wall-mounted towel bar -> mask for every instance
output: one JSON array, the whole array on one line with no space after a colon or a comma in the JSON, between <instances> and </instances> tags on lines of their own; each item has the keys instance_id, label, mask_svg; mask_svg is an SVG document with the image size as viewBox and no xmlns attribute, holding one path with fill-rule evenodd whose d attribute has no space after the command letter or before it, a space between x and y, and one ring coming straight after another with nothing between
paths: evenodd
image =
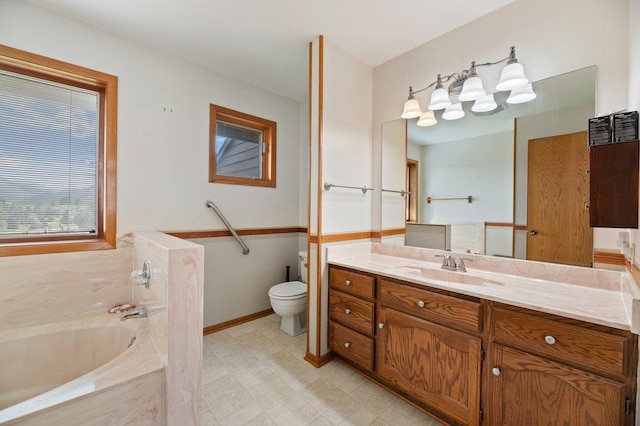
<instances>
[{"instance_id":1,"label":"wall-mounted towel bar","mask_svg":"<svg viewBox=\"0 0 640 426\"><path fill-rule=\"evenodd\" d=\"M249 254L250 250L231 225L221 212L217 206L211 201L207 200L205 203L205 206L212 209L218 216L236 240L241 247L243 255Z\"/></svg>"},{"instance_id":2,"label":"wall-mounted towel bar","mask_svg":"<svg viewBox=\"0 0 640 426\"><path fill-rule=\"evenodd\" d=\"M397 193L401 195L402 196L409 195L410 193L410 192L403 190L393 190L381 189L382 192L386 192Z\"/></svg>"},{"instance_id":3,"label":"wall-mounted towel bar","mask_svg":"<svg viewBox=\"0 0 640 426\"><path fill-rule=\"evenodd\" d=\"M473 196L468 196L466 197L457 197L443 198L439 198L427 197L427 203L431 203L432 201L451 200L467 200L468 203L472 203L473 198L471 197Z\"/></svg>"},{"instance_id":4,"label":"wall-mounted towel bar","mask_svg":"<svg viewBox=\"0 0 640 426\"><path fill-rule=\"evenodd\" d=\"M364 194L368 191L372 191L375 189L366 187L367 186L361 187L350 186L336 185L331 183L325 182L324 185L324 189L328 191L329 190L334 187L339 188L357 189L362 191L363 195Z\"/></svg>"}]
</instances>

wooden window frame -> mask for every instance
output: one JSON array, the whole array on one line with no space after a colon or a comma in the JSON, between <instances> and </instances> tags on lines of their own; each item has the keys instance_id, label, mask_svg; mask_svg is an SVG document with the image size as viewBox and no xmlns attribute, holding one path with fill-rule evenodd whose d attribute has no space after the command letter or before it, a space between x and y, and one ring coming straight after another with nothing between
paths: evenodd
<instances>
[{"instance_id":1,"label":"wooden window frame","mask_svg":"<svg viewBox=\"0 0 640 426\"><path fill-rule=\"evenodd\" d=\"M407 159L407 189L409 192L406 197L405 212L405 218L407 222L411 222L413 223L418 221L418 202L419 162L411 159Z\"/></svg>"},{"instance_id":2,"label":"wooden window frame","mask_svg":"<svg viewBox=\"0 0 640 426\"><path fill-rule=\"evenodd\" d=\"M269 120L216 105L210 103L210 128L209 151L209 182L217 183L252 186L267 187L276 187L276 143L277 123ZM256 130L261 131L263 136L262 140L264 147L262 158L262 175L260 178L220 175L216 173L216 159L215 144L218 120Z\"/></svg>"},{"instance_id":3,"label":"wooden window frame","mask_svg":"<svg viewBox=\"0 0 640 426\"><path fill-rule=\"evenodd\" d=\"M0 244L0 257L8 256L101 250L116 248L116 212L117 138L117 107L118 77L109 74L39 55L2 45L0 45L0 69L68 85L92 90L100 93L100 101L97 174L97 233L89 236L49 236L38 238L3 240Z\"/></svg>"}]
</instances>

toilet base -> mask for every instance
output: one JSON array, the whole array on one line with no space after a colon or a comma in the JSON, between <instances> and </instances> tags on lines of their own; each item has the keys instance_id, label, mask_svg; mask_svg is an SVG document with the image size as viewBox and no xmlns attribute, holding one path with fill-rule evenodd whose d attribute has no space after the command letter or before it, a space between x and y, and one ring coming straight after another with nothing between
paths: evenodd
<instances>
[{"instance_id":1,"label":"toilet base","mask_svg":"<svg viewBox=\"0 0 640 426\"><path fill-rule=\"evenodd\" d=\"M300 319L300 314L292 315L293 316L282 317L281 324L281 330L287 334L294 337L304 332L307 328L302 327Z\"/></svg>"}]
</instances>

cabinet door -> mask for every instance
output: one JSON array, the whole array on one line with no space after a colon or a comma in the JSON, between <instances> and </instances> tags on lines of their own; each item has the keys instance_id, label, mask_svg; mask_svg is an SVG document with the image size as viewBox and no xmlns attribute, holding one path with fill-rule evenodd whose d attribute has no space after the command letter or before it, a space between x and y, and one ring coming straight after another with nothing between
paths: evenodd
<instances>
[{"instance_id":1,"label":"cabinet door","mask_svg":"<svg viewBox=\"0 0 640 426\"><path fill-rule=\"evenodd\" d=\"M591 425L624 425L625 401L625 385L617 382L530 354L506 347L495 345L492 350L491 357L488 367L490 409L486 410L488 425L574 425L578 426Z\"/></svg>"},{"instance_id":2,"label":"cabinet door","mask_svg":"<svg viewBox=\"0 0 640 426\"><path fill-rule=\"evenodd\" d=\"M376 372L384 379L426 405L431 409L458 423L474 425L479 423L480 378L481 364L481 344L479 338L454 330L387 308L381 307L379 320L382 327L378 331L376 355Z\"/></svg>"}]
</instances>

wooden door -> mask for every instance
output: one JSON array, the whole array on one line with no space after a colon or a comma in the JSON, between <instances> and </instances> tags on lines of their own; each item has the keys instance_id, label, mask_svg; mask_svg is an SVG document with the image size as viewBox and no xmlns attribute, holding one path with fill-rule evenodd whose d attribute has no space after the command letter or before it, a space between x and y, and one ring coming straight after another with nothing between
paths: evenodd
<instances>
[{"instance_id":1,"label":"wooden door","mask_svg":"<svg viewBox=\"0 0 640 426\"><path fill-rule=\"evenodd\" d=\"M541 261L591 267L593 251L593 233L589 223L589 156L586 131L570 134L530 140L528 146L527 242L527 259Z\"/></svg>"},{"instance_id":2,"label":"wooden door","mask_svg":"<svg viewBox=\"0 0 640 426\"><path fill-rule=\"evenodd\" d=\"M548 425L583 426L588 425L611 426L625 424L625 388L624 384L513 349L497 345L492 348L490 361L487 366L492 370L489 374L489 402L487 411L487 425Z\"/></svg>"},{"instance_id":3,"label":"wooden door","mask_svg":"<svg viewBox=\"0 0 640 426\"><path fill-rule=\"evenodd\" d=\"M379 320L384 326L379 330L377 343L376 372L383 378L435 411L440 413L457 423L472 425L480 424L480 372L481 366L480 351L481 347L480 339L388 308L381 307Z\"/></svg>"}]
</instances>

